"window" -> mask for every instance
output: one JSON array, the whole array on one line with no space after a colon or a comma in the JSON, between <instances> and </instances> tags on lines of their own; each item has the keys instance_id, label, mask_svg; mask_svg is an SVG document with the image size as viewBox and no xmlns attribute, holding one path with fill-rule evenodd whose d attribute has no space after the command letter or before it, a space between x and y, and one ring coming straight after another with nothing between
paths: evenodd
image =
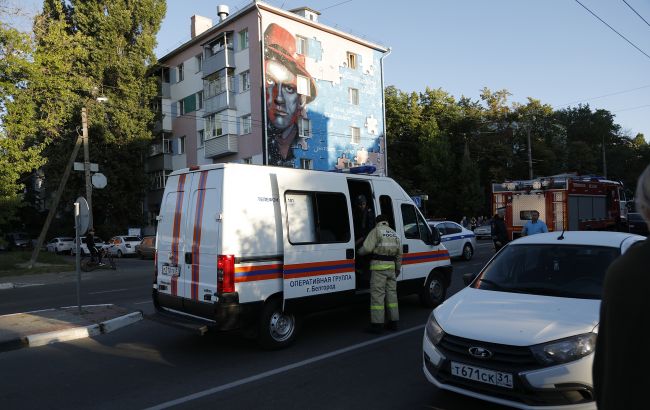
<instances>
[{"instance_id":1,"label":"window","mask_svg":"<svg viewBox=\"0 0 650 410\"><path fill-rule=\"evenodd\" d=\"M251 116L250 114L241 117L242 133L243 134L250 134L252 126Z\"/></svg>"},{"instance_id":2,"label":"window","mask_svg":"<svg viewBox=\"0 0 650 410\"><path fill-rule=\"evenodd\" d=\"M198 110L203 109L204 96L204 92L202 91L200 91L196 93L197 104Z\"/></svg>"},{"instance_id":3,"label":"window","mask_svg":"<svg viewBox=\"0 0 650 410\"><path fill-rule=\"evenodd\" d=\"M313 169L313 163L311 159L304 159L304 158L300 160L300 167L303 169Z\"/></svg>"},{"instance_id":4,"label":"window","mask_svg":"<svg viewBox=\"0 0 650 410\"><path fill-rule=\"evenodd\" d=\"M232 49L233 36L228 33L224 33L224 34L212 42L208 44L208 51L209 56L213 56L225 49L227 45L227 47Z\"/></svg>"},{"instance_id":5,"label":"window","mask_svg":"<svg viewBox=\"0 0 650 410\"><path fill-rule=\"evenodd\" d=\"M178 115L180 116L185 114L185 101L183 100L179 100L178 103Z\"/></svg>"},{"instance_id":6,"label":"window","mask_svg":"<svg viewBox=\"0 0 650 410\"><path fill-rule=\"evenodd\" d=\"M205 118L205 138L210 139L219 136L223 134L223 128L221 116L220 114L213 114Z\"/></svg>"},{"instance_id":7,"label":"window","mask_svg":"<svg viewBox=\"0 0 650 410\"><path fill-rule=\"evenodd\" d=\"M389 218L389 226L393 229L395 229L395 224L393 208L392 203L390 196L385 195L381 195L379 199L380 205L380 209L381 213Z\"/></svg>"},{"instance_id":8,"label":"window","mask_svg":"<svg viewBox=\"0 0 650 410\"><path fill-rule=\"evenodd\" d=\"M360 144L360 128L358 127L350 127L351 141L352 144Z\"/></svg>"},{"instance_id":9,"label":"window","mask_svg":"<svg viewBox=\"0 0 650 410\"><path fill-rule=\"evenodd\" d=\"M234 88L234 68L230 68L226 71L222 71L212 74L205 78L204 82L204 86L205 98L210 98L228 90L233 92Z\"/></svg>"},{"instance_id":10,"label":"window","mask_svg":"<svg viewBox=\"0 0 650 410\"><path fill-rule=\"evenodd\" d=\"M204 146L205 144L205 134L204 130L199 130L197 133L197 146L200 148Z\"/></svg>"},{"instance_id":11,"label":"window","mask_svg":"<svg viewBox=\"0 0 650 410\"><path fill-rule=\"evenodd\" d=\"M307 77L299 75L297 77L297 90L298 94L304 95L306 96L310 96L311 94L310 80Z\"/></svg>"},{"instance_id":12,"label":"window","mask_svg":"<svg viewBox=\"0 0 650 410\"><path fill-rule=\"evenodd\" d=\"M248 91L250 88L250 71L245 71L240 74L241 78L242 90L242 92Z\"/></svg>"},{"instance_id":13,"label":"window","mask_svg":"<svg viewBox=\"0 0 650 410\"><path fill-rule=\"evenodd\" d=\"M354 88L349 88L349 103L355 105L359 105L359 90Z\"/></svg>"},{"instance_id":14,"label":"window","mask_svg":"<svg viewBox=\"0 0 650 410\"><path fill-rule=\"evenodd\" d=\"M349 52L347 52L347 62L348 68L352 69L356 69L357 67L357 61L356 54Z\"/></svg>"},{"instance_id":15,"label":"window","mask_svg":"<svg viewBox=\"0 0 650 410\"><path fill-rule=\"evenodd\" d=\"M181 136L183 137L179 137L178 142L178 154L180 155L185 153L185 136Z\"/></svg>"},{"instance_id":16,"label":"window","mask_svg":"<svg viewBox=\"0 0 650 410\"><path fill-rule=\"evenodd\" d=\"M307 38L300 36L296 36L296 44L297 54L303 55L307 55L308 53L308 42Z\"/></svg>"},{"instance_id":17,"label":"window","mask_svg":"<svg viewBox=\"0 0 650 410\"><path fill-rule=\"evenodd\" d=\"M426 223L423 218L416 209L415 206L408 204L403 204L401 207L402 212L403 224L405 238L410 239L419 239L427 243L431 242L431 233Z\"/></svg>"},{"instance_id":18,"label":"window","mask_svg":"<svg viewBox=\"0 0 650 410\"><path fill-rule=\"evenodd\" d=\"M176 82L180 82L184 80L184 65L182 62L181 64L177 66L177 77L178 81Z\"/></svg>"},{"instance_id":19,"label":"window","mask_svg":"<svg viewBox=\"0 0 650 410\"><path fill-rule=\"evenodd\" d=\"M195 56L196 66L197 67L196 71L197 73L202 71L203 55L202 53Z\"/></svg>"},{"instance_id":20,"label":"window","mask_svg":"<svg viewBox=\"0 0 650 410\"><path fill-rule=\"evenodd\" d=\"M300 118L300 120L298 124L299 126L299 136L307 138L311 136L311 127L310 120L305 118Z\"/></svg>"},{"instance_id":21,"label":"window","mask_svg":"<svg viewBox=\"0 0 650 410\"><path fill-rule=\"evenodd\" d=\"M164 189L166 184L167 177L168 177L171 171L164 171L160 170L162 171L157 171L151 174L150 175L150 185L151 189Z\"/></svg>"},{"instance_id":22,"label":"window","mask_svg":"<svg viewBox=\"0 0 650 410\"><path fill-rule=\"evenodd\" d=\"M239 49L242 50L247 49L249 46L248 30L246 29L239 32L239 45L240 45Z\"/></svg>"},{"instance_id":23,"label":"window","mask_svg":"<svg viewBox=\"0 0 650 410\"><path fill-rule=\"evenodd\" d=\"M350 238L350 228L348 223L343 223L339 221L348 221L347 201L344 194L340 193L308 192L287 192L285 196L289 242L293 244L303 244L349 242Z\"/></svg>"}]
</instances>

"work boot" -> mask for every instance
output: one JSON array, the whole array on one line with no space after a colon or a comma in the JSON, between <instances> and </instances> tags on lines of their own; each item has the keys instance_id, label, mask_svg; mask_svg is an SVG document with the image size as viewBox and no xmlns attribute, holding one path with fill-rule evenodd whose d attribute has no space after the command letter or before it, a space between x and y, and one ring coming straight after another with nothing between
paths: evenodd
<instances>
[{"instance_id":1,"label":"work boot","mask_svg":"<svg viewBox=\"0 0 650 410\"><path fill-rule=\"evenodd\" d=\"M390 331L397 331L398 329L398 321L389 321L386 326L386 330L387 329Z\"/></svg>"},{"instance_id":2,"label":"work boot","mask_svg":"<svg viewBox=\"0 0 650 410\"><path fill-rule=\"evenodd\" d=\"M371 323L365 330L366 333L375 334L381 334L383 331L383 324L381 323Z\"/></svg>"}]
</instances>

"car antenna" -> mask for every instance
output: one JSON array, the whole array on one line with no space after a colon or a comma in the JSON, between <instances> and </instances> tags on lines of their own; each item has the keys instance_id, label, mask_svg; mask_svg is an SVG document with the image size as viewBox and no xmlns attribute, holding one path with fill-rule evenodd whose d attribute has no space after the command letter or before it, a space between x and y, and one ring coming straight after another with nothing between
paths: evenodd
<instances>
[{"instance_id":1,"label":"car antenna","mask_svg":"<svg viewBox=\"0 0 650 410\"><path fill-rule=\"evenodd\" d=\"M563 227L563 230L561 234L557 239L558 240L563 240L564 238L564 234L565 230Z\"/></svg>"}]
</instances>

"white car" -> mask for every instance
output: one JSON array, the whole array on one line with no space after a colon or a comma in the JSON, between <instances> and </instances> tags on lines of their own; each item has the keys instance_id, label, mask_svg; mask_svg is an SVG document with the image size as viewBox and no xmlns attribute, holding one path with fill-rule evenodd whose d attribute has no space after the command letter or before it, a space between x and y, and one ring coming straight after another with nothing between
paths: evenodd
<instances>
[{"instance_id":1,"label":"white car","mask_svg":"<svg viewBox=\"0 0 650 410\"><path fill-rule=\"evenodd\" d=\"M606 268L635 242L644 241L644 237L628 233L571 231L562 233L554 232L526 236L510 243L500 250L476 276L467 275L464 279L469 285L436 308L427 320L423 340L423 368L426 378L439 388L502 405L525 409L595 409L592 375L592 366L599 321L600 300Z\"/></svg>"},{"instance_id":2,"label":"white car","mask_svg":"<svg viewBox=\"0 0 650 410\"><path fill-rule=\"evenodd\" d=\"M74 242L74 238L70 237L56 237L47 242L46 248L48 252L58 253L69 252L72 248Z\"/></svg>"},{"instance_id":3,"label":"white car","mask_svg":"<svg viewBox=\"0 0 650 410\"><path fill-rule=\"evenodd\" d=\"M136 236L117 236L113 237L107 242L111 245L108 249L109 253L120 258L127 255L135 255L136 251L135 246L140 244L142 240Z\"/></svg>"},{"instance_id":4,"label":"white car","mask_svg":"<svg viewBox=\"0 0 650 410\"><path fill-rule=\"evenodd\" d=\"M459 224L451 221L428 221L430 227L438 230L441 236L441 242L447 249L449 251L450 257L461 257L467 261L471 260L477 247L476 236L473 231L465 228Z\"/></svg>"},{"instance_id":5,"label":"white car","mask_svg":"<svg viewBox=\"0 0 650 410\"><path fill-rule=\"evenodd\" d=\"M86 236L80 237L81 241L80 247L82 256L90 255L90 253L86 243ZM107 246L102 239L97 236L94 237L95 245L98 248L106 248ZM76 240L73 239L73 243L69 253L72 255L76 255Z\"/></svg>"}]
</instances>

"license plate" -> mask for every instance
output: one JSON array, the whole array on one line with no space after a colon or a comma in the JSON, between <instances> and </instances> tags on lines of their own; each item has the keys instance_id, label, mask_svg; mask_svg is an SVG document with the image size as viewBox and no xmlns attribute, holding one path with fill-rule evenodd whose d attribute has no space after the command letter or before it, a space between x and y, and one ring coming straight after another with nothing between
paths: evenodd
<instances>
[{"instance_id":1,"label":"license plate","mask_svg":"<svg viewBox=\"0 0 650 410\"><path fill-rule=\"evenodd\" d=\"M163 275L172 276L179 276L180 272L180 268L177 266L163 265L162 268L162 273Z\"/></svg>"},{"instance_id":2,"label":"license plate","mask_svg":"<svg viewBox=\"0 0 650 410\"><path fill-rule=\"evenodd\" d=\"M512 374L480 368L456 362L451 362L451 375L493 385L504 387L512 389L513 387L513 378Z\"/></svg>"}]
</instances>

